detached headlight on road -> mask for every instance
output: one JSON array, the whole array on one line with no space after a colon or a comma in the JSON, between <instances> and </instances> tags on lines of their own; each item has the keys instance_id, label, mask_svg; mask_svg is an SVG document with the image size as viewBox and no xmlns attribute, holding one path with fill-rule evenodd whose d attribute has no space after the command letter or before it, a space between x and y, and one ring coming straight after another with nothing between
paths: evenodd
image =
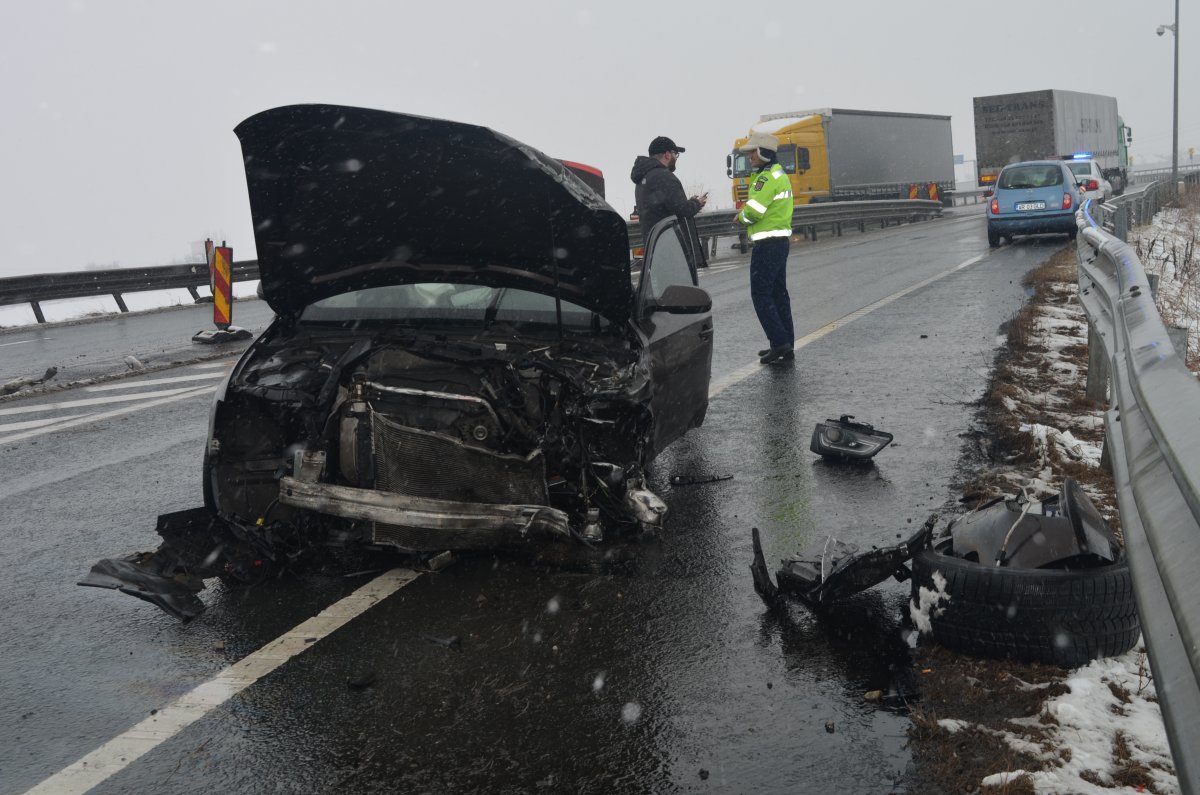
<instances>
[{"instance_id":1,"label":"detached headlight on road","mask_svg":"<svg viewBox=\"0 0 1200 795\"><path fill-rule=\"evenodd\" d=\"M874 429L870 424L853 422L853 415L842 415L838 420L828 419L816 425L811 439L810 450L825 457L847 460L863 460L872 458L877 452L892 442L893 434Z\"/></svg>"}]
</instances>

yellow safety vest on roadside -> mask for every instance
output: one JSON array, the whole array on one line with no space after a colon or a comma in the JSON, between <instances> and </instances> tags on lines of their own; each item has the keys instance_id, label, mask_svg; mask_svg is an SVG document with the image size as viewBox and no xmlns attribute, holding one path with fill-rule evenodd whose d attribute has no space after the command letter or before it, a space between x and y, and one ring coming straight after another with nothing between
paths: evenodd
<instances>
[{"instance_id":1,"label":"yellow safety vest on roadside","mask_svg":"<svg viewBox=\"0 0 1200 795\"><path fill-rule=\"evenodd\" d=\"M782 166L776 162L768 165L752 176L748 198L739 215L741 222L747 226L747 235L752 242L774 237L790 237L792 232L791 224L794 205L790 182Z\"/></svg>"}]
</instances>

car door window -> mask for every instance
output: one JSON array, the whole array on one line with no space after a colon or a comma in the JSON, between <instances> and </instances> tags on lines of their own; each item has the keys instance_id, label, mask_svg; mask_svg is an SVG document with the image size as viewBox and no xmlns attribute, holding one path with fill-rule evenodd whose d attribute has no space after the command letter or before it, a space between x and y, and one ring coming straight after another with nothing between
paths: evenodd
<instances>
[{"instance_id":1,"label":"car door window","mask_svg":"<svg viewBox=\"0 0 1200 795\"><path fill-rule=\"evenodd\" d=\"M673 223L670 228L666 229L658 238L654 246L648 266L648 275L649 283L646 297L652 299L661 297L666 288L675 285L696 285L696 280L681 238L679 225Z\"/></svg>"}]
</instances>

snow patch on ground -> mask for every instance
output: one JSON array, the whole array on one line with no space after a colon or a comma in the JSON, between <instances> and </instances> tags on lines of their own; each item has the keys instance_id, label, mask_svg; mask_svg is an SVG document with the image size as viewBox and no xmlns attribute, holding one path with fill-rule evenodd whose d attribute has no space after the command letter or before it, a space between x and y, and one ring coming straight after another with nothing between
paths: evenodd
<instances>
[{"instance_id":1,"label":"snow patch on ground","mask_svg":"<svg viewBox=\"0 0 1200 795\"><path fill-rule=\"evenodd\" d=\"M949 601L950 597L946 590L947 581L940 571L935 571L932 576L934 589L919 587L917 602L910 602L909 609L911 619L917 631L909 634L908 639L910 646L915 648L919 634L932 634L932 627L930 619L931 614L936 615L940 614L939 604L944 601Z\"/></svg>"},{"instance_id":2,"label":"snow patch on ground","mask_svg":"<svg viewBox=\"0 0 1200 795\"><path fill-rule=\"evenodd\" d=\"M1011 722L1018 725L1036 725L1046 732L1046 740L1036 744L1014 734L1000 733L1014 751L1030 753L1049 762L1048 769L1040 771L1019 770L997 775L1028 775L1038 793L1112 793L1114 784L1113 775L1118 772L1114 758L1114 746L1118 733L1123 737L1131 760L1147 768L1151 780L1144 782L1159 793L1180 793L1157 698L1143 642L1139 642L1132 651L1118 657L1097 660L1068 674L1064 682L1070 692L1047 700L1041 715L1054 719L1048 723L1035 719ZM1089 778L1102 782L1108 787L1089 783ZM1071 753L1064 756L1059 750L1068 747ZM988 786L992 776L981 781Z\"/></svg>"}]
</instances>

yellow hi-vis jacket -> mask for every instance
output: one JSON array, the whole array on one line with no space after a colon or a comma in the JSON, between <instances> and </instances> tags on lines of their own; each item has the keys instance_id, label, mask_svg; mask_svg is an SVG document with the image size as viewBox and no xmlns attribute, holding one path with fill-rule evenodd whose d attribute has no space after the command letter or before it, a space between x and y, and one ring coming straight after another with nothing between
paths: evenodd
<instances>
[{"instance_id":1,"label":"yellow hi-vis jacket","mask_svg":"<svg viewBox=\"0 0 1200 795\"><path fill-rule=\"evenodd\" d=\"M775 161L753 175L747 200L738 217L739 221L747 227L747 235L752 242L774 237L790 237L792 232L791 223L794 204L790 182L782 166Z\"/></svg>"}]
</instances>

